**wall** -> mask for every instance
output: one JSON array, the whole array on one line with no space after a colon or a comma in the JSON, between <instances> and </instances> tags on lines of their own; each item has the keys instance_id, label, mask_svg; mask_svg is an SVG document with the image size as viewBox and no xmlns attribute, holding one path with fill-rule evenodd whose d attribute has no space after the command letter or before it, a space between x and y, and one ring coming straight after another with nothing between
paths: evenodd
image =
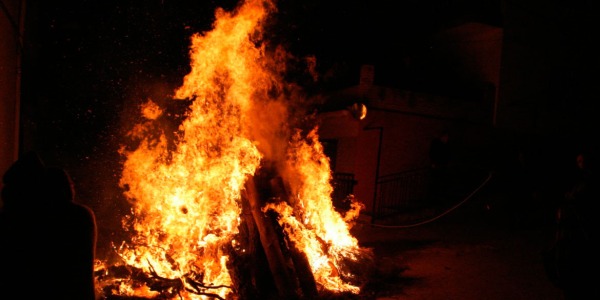
<instances>
[{"instance_id":1,"label":"wall","mask_svg":"<svg viewBox=\"0 0 600 300\"><path fill-rule=\"evenodd\" d=\"M500 99L498 111L498 127L520 133L569 138L579 134L584 138L589 134L594 134L599 122L595 112L598 75L598 58L599 48L596 37L595 24L600 3L593 1L533 1L518 2L511 1L505 3L504 23L505 41L503 46Z\"/></svg>"},{"instance_id":2,"label":"wall","mask_svg":"<svg viewBox=\"0 0 600 300\"><path fill-rule=\"evenodd\" d=\"M451 142L456 149L455 162L459 164L472 163L467 160L478 160L470 151L485 147L477 144L484 139L483 132L488 127L477 123L462 121L452 114L453 110L448 108L448 99L437 98L433 99L424 95L418 95L387 91L382 92L379 87L371 86L373 93L365 92L368 105L367 117L360 121L353 118L347 110L343 110L321 114L320 139L334 139L338 141L334 172L354 173L357 184L354 189L354 196L364 204L366 213L371 212L376 181L378 177L430 166L429 149L431 141L443 131L449 131L451 135ZM477 110L471 110L473 120L481 119ZM456 114L463 114L463 110L457 110ZM376 98L383 95L383 98Z\"/></svg>"},{"instance_id":3,"label":"wall","mask_svg":"<svg viewBox=\"0 0 600 300\"><path fill-rule=\"evenodd\" d=\"M453 163L457 165L467 165L478 168L488 168L491 140L490 130L492 123L494 96L487 98L483 95L476 101L471 101L457 97L415 92L377 85L372 79L375 72L373 67L363 68L358 85L330 94L330 102L350 103L359 99L367 104L368 110L367 117L360 121L353 119L347 109L324 114L319 134L322 139L336 139L338 147L335 157L335 172L353 173L357 182L354 191L355 197L365 205L367 215L373 208L376 183L378 177L430 166L429 151L430 142L444 130L450 133L450 141L454 150ZM445 59L455 61L466 60L462 63L470 66L464 71L463 78L470 74L472 80L498 84L501 32L496 28L484 28L482 34L469 34L465 36L481 38L482 42L475 43L473 48L462 49L463 55L455 55ZM468 53L476 53L488 48L493 49L474 58ZM464 39L464 35L456 34L454 38ZM487 41L490 45L481 45ZM460 48L466 47L462 43Z\"/></svg>"},{"instance_id":4,"label":"wall","mask_svg":"<svg viewBox=\"0 0 600 300\"><path fill-rule=\"evenodd\" d=\"M20 94L19 89L19 66L19 53L21 50L18 43L18 38L19 32L18 23L20 14L19 9L19 1L2 1L6 10L0 10L0 44L0 174L3 174L16 159L18 154L18 145L19 101Z\"/></svg>"}]
</instances>

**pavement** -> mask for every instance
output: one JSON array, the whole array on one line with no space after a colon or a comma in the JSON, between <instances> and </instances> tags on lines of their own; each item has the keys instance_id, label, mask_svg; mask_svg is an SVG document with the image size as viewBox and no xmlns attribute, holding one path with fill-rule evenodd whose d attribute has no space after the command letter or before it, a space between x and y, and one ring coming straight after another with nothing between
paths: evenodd
<instances>
[{"instance_id":1,"label":"pavement","mask_svg":"<svg viewBox=\"0 0 600 300\"><path fill-rule=\"evenodd\" d=\"M351 231L363 247L373 248L376 258L376 273L373 280L363 288L365 298L381 300L397 299L412 300L565 300L563 292L549 281L542 262L542 252L553 239L553 213L546 209L522 211L517 207L503 207L502 203L507 203L506 195L482 193L455 205L445 206L449 209L423 212L419 222L409 221L405 218L372 223L365 219L358 221Z\"/></svg>"}]
</instances>

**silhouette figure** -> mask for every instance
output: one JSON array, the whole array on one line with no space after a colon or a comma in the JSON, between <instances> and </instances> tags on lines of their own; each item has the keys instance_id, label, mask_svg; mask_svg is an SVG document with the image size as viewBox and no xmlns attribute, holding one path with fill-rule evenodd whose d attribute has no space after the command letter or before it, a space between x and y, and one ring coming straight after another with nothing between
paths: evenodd
<instances>
[{"instance_id":1,"label":"silhouette figure","mask_svg":"<svg viewBox=\"0 0 600 300\"><path fill-rule=\"evenodd\" d=\"M449 142L449 132L442 132L439 136L435 137L431 142L429 150L429 156L431 160L431 164L432 168L437 169L443 168L447 167L449 163L451 158L451 154Z\"/></svg>"},{"instance_id":2,"label":"silhouette figure","mask_svg":"<svg viewBox=\"0 0 600 300\"><path fill-rule=\"evenodd\" d=\"M557 211L557 223L555 241L551 248L545 254L546 270L552 282L563 289L566 299L596 299L600 297L600 292L597 288L594 275L600 264L597 248L598 242L598 229L597 218L600 183L592 153L582 151L576 155L575 164L576 168L567 181L570 188L566 191L563 201Z\"/></svg>"},{"instance_id":3,"label":"silhouette figure","mask_svg":"<svg viewBox=\"0 0 600 300\"><path fill-rule=\"evenodd\" d=\"M94 212L90 208L74 201L75 192L71 178L65 170L55 167L46 167L35 153L28 153L15 162L4 175L3 180L2 194L4 205L0 215L0 299L10 299L15 294L27 299L50 299L95 300L95 286L93 272L97 232Z\"/></svg>"}]
</instances>

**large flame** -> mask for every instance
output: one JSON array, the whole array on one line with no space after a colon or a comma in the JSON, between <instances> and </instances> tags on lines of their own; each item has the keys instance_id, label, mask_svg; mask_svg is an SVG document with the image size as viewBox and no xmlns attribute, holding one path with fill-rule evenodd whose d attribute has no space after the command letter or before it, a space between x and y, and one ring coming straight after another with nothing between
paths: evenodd
<instances>
[{"instance_id":1,"label":"large flame","mask_svg":"<svg viewBox=\"0 0 600 300\"><path fill-rule=\"evenodd\" d=\"M277 170L289 189L290 201L266 205L262 211L273 210L281 216L278 220L299 251L306 254L317 284L324 290L359 292L359 287L346 282L353 274L342 274L339 262L348 259L356 260L360 252L357 240L350 235L348 224L333 208L330 164L318 139L316 128L306 134L293 128L290 103L296 100L281 75L285 70L280 60L281 52L267 50L261 32L268 14L275 11L273 3L257 0L247 0L231 12L217 8L212 31L191 36L191 70L175 93L174 98L190 100L190 106L173 142L163 133L157 135L154 124L164 115L160 107L150 99L141 109L146 122L136 126L129 134L139 140L139 146L133 151L121 150L125 158L121 184L133 210L123 221L124 228L131 230L132 240L115 248L124 263L163 278L178 280L185 286L190 275L201 276L202 282L215 286L231 286L232 278L227 266L229 253L240 224L242 193L248 177L254 175L264 161L274 162ZM157 294L145 286L135 286L123 281L116 294L150 296ZM232 289L223 288L214 290L222 298L231 297ZM200 296L190 293L176 296L186 299L204 299Z\"/></svg>"}]
</instances>

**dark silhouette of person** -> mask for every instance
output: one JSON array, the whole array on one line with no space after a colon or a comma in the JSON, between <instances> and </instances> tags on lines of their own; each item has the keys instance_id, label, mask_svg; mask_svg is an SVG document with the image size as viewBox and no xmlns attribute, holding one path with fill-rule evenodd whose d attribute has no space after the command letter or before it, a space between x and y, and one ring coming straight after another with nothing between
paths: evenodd
<instances>
[{"instance_id":1,"label":"dark silhouette of person","mask_svg":"<svg viewBox=\"0 0 600 300\"><path fill-rule=\"evenodd\" d=\"M429 155L431 162L431 167L435 169L443 168L447 167L450 162L451 156L451 151L449 143L449 133L445 131L438 136L434 138L431 142L429 150Z\"/></svg>"},{"instance_id":2,"label":"dark silhouette of person","mask_svg":"<svg viewBox=\"0 0 600 300\"><path fill-rule=\"evenodd\" d=\"M597 289L594 274L600 265L598 253L598 219L597 215L600 192L598 188L600 183L598 177L595 158L591 152L581 151L575 155L575 168L567 182L570 187L566 192L557 212L557 228L555 240L555 248L552 264L549 270L551 278L557 286L563 289L566 299L600 299L600 290Z\"/></svg>"},{"instance_id":3,"label":"dark silhouette of person","mask_svg":"<svg viewBox=\"0 0 600 300\"><path fill-rule=\"evenodd\" d=\"M496 178L497 188L507 193L507 200L497 206L502 206L507 216L511 218L513 229L523 229L534 226L542 225L543 216L548 212L543 209L544 204L540 196L540 186L544 185L538 173L543 171L538 169L533 158L533 154L523 147L518 147L515 153L511 152L508 160L502 160L499 162L500 174Z\"/></svg>"},{"instance_id":4,"label":"dark silhouette of person","mask_svg":"<svg viewBox=\"0 0 600 300\"><path fill-rule=\"evenodd\" d=\"M15 294L27 299L53 299L92 300L96 299L94 272L94 263L97 233L95 215L89 207L75 202L75 189L70 176L65 170L57 167L46 167L35 153L29 153L24 155L10 167L3 177L2 194L4 205L0 214L0 299L9 299Z\"/></svg>"}]
</instances>

